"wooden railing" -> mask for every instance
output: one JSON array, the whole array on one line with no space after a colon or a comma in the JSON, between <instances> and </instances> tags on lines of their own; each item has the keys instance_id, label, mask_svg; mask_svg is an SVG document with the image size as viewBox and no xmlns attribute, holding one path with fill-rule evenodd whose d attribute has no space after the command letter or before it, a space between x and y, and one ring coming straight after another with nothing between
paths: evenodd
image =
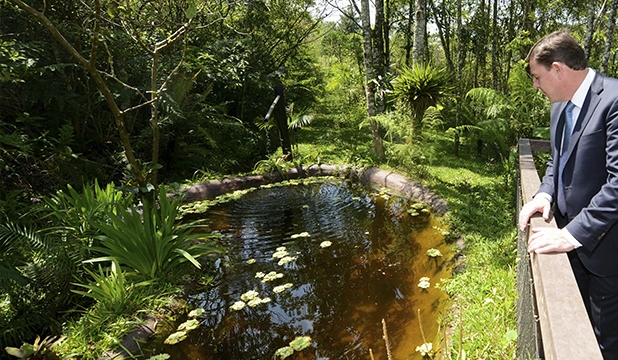
<instances>
[{"instance_id":1,"label":"wooden railing","mask_svg":"<svg viewBox=\"0 0 618 360\"><path fill-rule=\"evenodd\" d=\"M518 338L522 344L518 349L518 359L533 359L538 358L564 360L602 360L602 356L566 254L528 254L526 249L530 229L546 227L556 227L554 220L547 222L538 214L531 219L527 230L519 235L518 254L519 258L518 271L518 288L520 295L518 302ZM519 172L520 180L517 204L518 211L522 204L530 201L541 183L533 159L533 151L549 151L549 142L521 139L519 143ZM533 307L530 312L525 310L527 306ZM528 325L522 325L526 320Z\"/></svg>"}]
</instances>

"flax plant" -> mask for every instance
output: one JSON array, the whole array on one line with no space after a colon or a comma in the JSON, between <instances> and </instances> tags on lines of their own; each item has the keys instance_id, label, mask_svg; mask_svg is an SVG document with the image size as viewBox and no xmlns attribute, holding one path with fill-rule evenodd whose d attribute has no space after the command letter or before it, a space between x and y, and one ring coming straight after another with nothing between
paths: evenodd
<instances>
[{"instance_id":1,"label":"flax plant","mask_svg":"<svg viewBox=\"0 0 618 360\"><path fill-rule=\"evenodd\" d=\"M107 222L100 222L93 224L104 234L97 237L101 242L101 246L96 249L105 255L88 261L90 262L109 261L116 260L119 264L129 268L140 277L147 279L159 279L172 274L187 262L200 269L199 257L219 252L213 241L205 241L212 236L203 234L191 234L196 227L195 223L179 225L177 221L178 210L183 196L176 197L173 201L169 199L163 190L156 203L144 202L141 212L134 206L127 207L121 204L117 204L120 208L114 212L114 208L106 209Z\"/></svg>"}]
</instances>

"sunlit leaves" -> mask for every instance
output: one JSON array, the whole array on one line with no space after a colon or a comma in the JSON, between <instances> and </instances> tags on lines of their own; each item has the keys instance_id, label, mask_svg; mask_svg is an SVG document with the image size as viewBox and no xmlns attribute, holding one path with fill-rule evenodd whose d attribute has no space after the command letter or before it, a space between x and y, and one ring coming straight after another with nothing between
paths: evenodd
<instances>
[{"instance_id":1,"label":"sunlit leaves","mask_svg":"<svg viewBox=\"0 0 618 360\"><path fill-rule=\"evenodd\" d=\"M173 333L167 337L164 341L165 344L176 344L186 339L187 335L188 334L184 331L178 331L174 333Z\"/></svg>"},{"instance_id":2,"label":"sunlit leaves","mask_svg":"<svg viewBox=\"0 0 618 360\"><path fill-rule=\"evenodd\" d=\"M302 337L297 337L288 344L290 345L279 349L275 352L275 356L279 356L282 360L292 355L296 351L301 351L311 345L312 339L308 336L304 336Z\"/></svg>"}]
</instances>

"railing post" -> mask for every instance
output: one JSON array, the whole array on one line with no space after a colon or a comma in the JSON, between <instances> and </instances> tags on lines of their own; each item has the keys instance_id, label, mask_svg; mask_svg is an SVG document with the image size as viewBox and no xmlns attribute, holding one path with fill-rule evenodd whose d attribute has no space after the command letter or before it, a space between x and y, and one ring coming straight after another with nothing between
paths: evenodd
<instances>
[{"instance_id":1,"label":"railing post","mask_svg":"<svg viewBox=\"0 0 618 360\"><path fill-rule=\"evenodd\" d=\"M536 301L536 312L539 316L542 349L540 357L551 360L602 360L602 356L566 254L531 254L530 259L530 266L534 288L534 297ZM521 192L521 202L517 204L529 202L541 183L534 164L531 142L527 139L521 139L519 143L519 161ZM536 216L531 219L527 230L523 235L522 248L526 246L530 228L556 227L554 220L546 222L540 216ZM519 358L528 359L530 354L517 353ZM518 272L525 267L521 263L524 259L520 258L520 264ZM540 144L535 143L535 147Z\"/></svg>"}]
</instances>

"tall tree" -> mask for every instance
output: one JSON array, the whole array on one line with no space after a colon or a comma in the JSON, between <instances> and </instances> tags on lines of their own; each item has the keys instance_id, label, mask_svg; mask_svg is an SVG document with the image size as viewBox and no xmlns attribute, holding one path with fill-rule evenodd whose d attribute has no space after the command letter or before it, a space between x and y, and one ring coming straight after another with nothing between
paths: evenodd
<instances>
[{"instance_id":1,"label":"tall tree","mask_svg":"<svg viewBox=\"0 0 618 360\"><path fill-rule=\"evenodd\" d=\"M618 0L611 1L610 10L608 16L605 45L600 69L600 73L607 75L608 69L609 60L611 53L611 49L613 41L615 24L616 13L618 8Z\"/></svg>"},{"instance_id":2,"label":"tall tree","mask_svg":"<svg viewBox=\"0 0 618 360\"><path fill-rule=\"evenodd\" d=\"M375 81L375 74L373 61L372 40L369 1L367 0L361 0L361 6L360 13L361 17L365 70L365 84L367 111L372 134L373 141L376 154L381 160L385 160L385 154L383 144L378 125L374 118L377 114L375 100L376 100Z\"/></svg>"},{"instance_id":3,"label":"tall tree","mask_svg":"<svg viewBox=\"0 0 618 360\"><path fill-rule=\"evenodd\" d=\"M454 66L451 57L451 50L450 41L451 39L450 22L445 2L441 2L441 8L439 9L436 7L433 0L430 0L429 3L438 31L438 33L443 50L447 65L447 69L451 72L454 72Z\"/></svg>"},{"instance_id":4,"label":"tall tree","mask_svg":"<svg viewBox=\"0 0 618 360\"><path fill-rule=\"evenodd\" d=\"M498 90L498 71L499 65L497 64L498 42L498 31L497 27L498 19L498 0L493 0L493 11L492 32L493 36L492 37L492 65L491 63L492 71L492 86L493 90Z\"/></svg>"},{"instance_id":5,"label":"tall tree","mask_svg":"<svg viewBox=\"0 0 618 360\"><path fill-rule=\"evenodd\" d=\"M586 31L585 33L583 47L585 51L588 58L590 57L590 52L593 35L595 26L595 22L596 0L589 0L588 5L588 15L586 25Z\"/></svg>"},{"instance_id":6,"label":"tall tree","mask_svg":"<svg viewBox=\"0 0 618 360\"><path fill-rule=\"evenodd\" d=\"M460 125L462 93L462 75L464 59L463 53L462 30L462 0L457 0L457 12L456 19L457 35L456 33L457 41L457 60L456 77L457 83L455 91L457 95L456 110L456 116L455 125L456 129ZM456 156L458 155L459 145L459 134L457 129L454 134L454 152Z\"/></svg>"},{"instance_id":7,"label":"tall tree","mask_svg":"<svg viewBox=\"0 0 618 360\"><path fill-rule=\"evenodd\" d=\"M415 0L415 26L414 37L413 52L412 57L414 63L419 64L424 62L425 46L427 42L426 19L426 0Z\"/></svg>"}]
</instances>

